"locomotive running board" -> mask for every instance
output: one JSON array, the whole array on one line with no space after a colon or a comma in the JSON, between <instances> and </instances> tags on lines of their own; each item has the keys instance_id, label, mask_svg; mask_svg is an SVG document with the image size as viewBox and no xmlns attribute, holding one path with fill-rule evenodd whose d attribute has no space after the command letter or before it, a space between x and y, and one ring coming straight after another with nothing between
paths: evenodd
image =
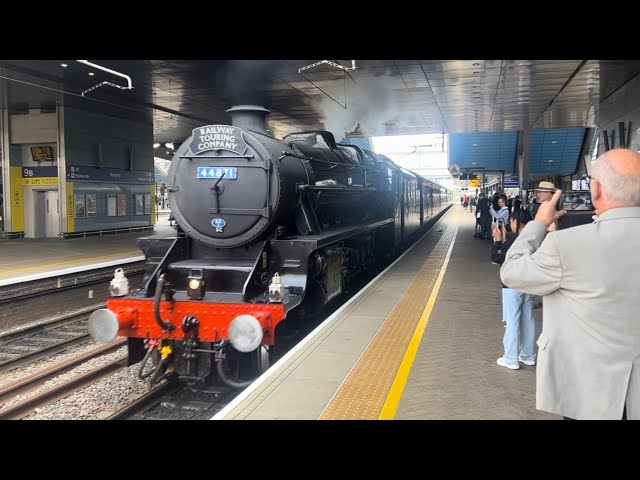
<instances>
[{"instance_id":1,"label":"locomotive running board","mask_svg":"<svg viewBox=\"0 0 640 480\"><path fill-rule=\"evenodd\" d=\"M368 224L355 226L347 226L327 229L320 235L311 235L304 237L299 237L298 240L311 241L316 242L318 248L337 242L341 240L379 228L386 225L394 223L394 218L390 217L379 221Z\"/></svg>"}]
</instances>

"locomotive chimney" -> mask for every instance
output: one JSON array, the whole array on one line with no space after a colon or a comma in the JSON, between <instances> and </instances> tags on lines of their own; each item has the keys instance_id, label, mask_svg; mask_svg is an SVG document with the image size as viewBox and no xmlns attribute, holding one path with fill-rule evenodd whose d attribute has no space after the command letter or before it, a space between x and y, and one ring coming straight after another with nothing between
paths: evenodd
<instances>
[{"instance_id":1,"label":"locomotive chimney","mask_svg":"<svg viewBox=\"0 0 640 480\"><path fill-rule=\"evenodd\" d=\"M230 114L232 119L231 123L233 127L238 127L245 130L249 130L267 135L265 118L270 112L269 110L257 105L237 105L225 111Z\"/></svg>"}]
</instances>

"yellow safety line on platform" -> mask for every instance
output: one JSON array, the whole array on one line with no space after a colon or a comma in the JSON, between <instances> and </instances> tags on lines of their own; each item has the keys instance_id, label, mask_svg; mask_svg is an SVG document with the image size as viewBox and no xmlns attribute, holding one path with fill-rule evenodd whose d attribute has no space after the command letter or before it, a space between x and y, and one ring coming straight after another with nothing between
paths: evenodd
<instances>
[{"instance_id":1,"label":"yellow safety line on platform","mask_svg":"<svg viewBox=\"0 0 640 480\"><path fill-rule=\"evenodd\" d=\"M444 277L457 235L458 228L456 227L447 255L439 273L426 306L422 314L408 348L390 390L378 420L390 420L394 419L404 391L411 370L425 330L435 303ZM458 223L460 219L458 214Z\"/></svg>"},{"instance_id":2,"label":"yellow safety line on platform","mask_svg":"<svg viewBox=\"0 0 640 480\"><path fill-rule=\"evenodd\" d=\"M94 260L116 257L120 256L124 256L123 259L132 256L140 256L141 252L137 250L136 251L132 251L113 254L101 256L68 261L55 263L51 264L46 264L38 266L28 267L0 272L0 277L6 276L18 272L22 272L32 270L42 269L64 265L66 265L83 262L90 262Z\"/></svg>"},{"instance_id":3,"label":"yellow safety line on platform","mask_svg":"<svg viewBox=\"0 0 640 480\"><path fill-rule=\"evenodd\" d=\"M388 316L321 414L319 419L378 419L387 400L390 391L429 298L428 294L434 286L450 248L451 243L457 230L460 214L455 220L451 219L435 233L442 232L442 235L428 236L418 243L414 252L417 256L412 262L425 255L426 259L398 302Z\"/></svg>"}]
</instances>

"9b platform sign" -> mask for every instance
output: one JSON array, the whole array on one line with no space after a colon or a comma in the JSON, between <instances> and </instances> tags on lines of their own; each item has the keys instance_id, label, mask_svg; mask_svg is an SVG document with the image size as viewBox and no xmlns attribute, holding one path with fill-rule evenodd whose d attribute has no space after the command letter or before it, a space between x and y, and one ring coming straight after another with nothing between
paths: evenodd
<instances>
[{"instance_id":1,"label":"9b platform sign","mask_svg":"<svg viewBox=\"0 0 640 480\"><path fill-rule=\"evenodd\" d=\"M482 183L480 179L472 179L470 182L470 187L473 188L479 188L481 184Z\"/></svg>"}]
</instances>

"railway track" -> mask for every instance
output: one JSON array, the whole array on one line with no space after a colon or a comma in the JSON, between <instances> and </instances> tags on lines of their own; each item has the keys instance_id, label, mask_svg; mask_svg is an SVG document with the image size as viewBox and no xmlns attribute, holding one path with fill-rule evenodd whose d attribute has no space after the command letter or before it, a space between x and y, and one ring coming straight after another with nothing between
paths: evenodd
<instances>
[{"instance_id":1,"label":"railway track","mask_svg":"<svg viewBox=\"0 0 640 480\"><path fill-rule=\"evenodd\" d=\"M39 393L0 410L0 420L21 419L33 413L38 409L42 408L70 395L126 367L126 355L99 367L56 385ZM0 398L7 399L39 387L49 379L60 375L62 371L66 371L73 367L69 365L59 365L0 389ZM99 354L104 354L122 347L122 343L107 348L103 347ZM73 359L78 364L83 363L88 358L80 359ZM95 353L90 358L96 357Z\"/></svg>"},{"instance_id":2,"label":"railway track","mask_svg":"<svg viewBox=\"0 0 640 480\"><path fill-rule=\"evenodd\" d=\"M126 360L123 356L107 364L66 381L26 399L0 409L0 419L20 419L44 410L37 418L72 418L152 420L176 419L187 420L197 420L210 419L243 390L220 385L193 388L177 382L164 382L149 391L146 382L136 381L138 365L122 373L117 372L125 370ZM23 345L23 353L4 360L5 365L0 364L0 368L8 369L33 359L48 355L52 352L74 342L89 341L86 332L86 319L92 310L103 306L99 304L50 321L45 325L37 325L30 329L6 335L0 338L0 353L5 345L14 346L10 351L19 351L18 345ZM125 344L126 340L122 339L104 348L100 353L97 349L24 379L0 388L0 404L8 399L31 392L40 387L48 380L74 368L89 359L112 352ZM128 393L110 395L105 401L101 392L111 392L115 385L130 381L138 386ZM336 304L329 307L329 313L340 305ZM55 403L53 410L45 407ZM105 378L115 374L114 380ZM351 294L359 289L355 288Z\"/></svg>"},{"instance_id":3,"label":"railway track","mask_svg":"<svg viewBox=\"0 0 640 480\"><path fill-rule=\"evenodd\" d=\"M27 363L31 363L74 346L85 344L91 341L87 328L87 321L91 312L104 306L104 304L98 304L61 315L42 323L35 324L19 331L5 334L0 338L0 372L11 370Z\"/></svg>"},{"instance_id":4,"label":"railway track","mask_svg":"<svg viewBox=\"0 0 640 480\"><path fill-rule=\"evenodd\" d=\"M173 382L164 382L129 405L114 413L105 419L112 420L207 420L220 410L241 391L222 386L205 386L197 388L189 387Z\"/></svg>"}]
</instances>

